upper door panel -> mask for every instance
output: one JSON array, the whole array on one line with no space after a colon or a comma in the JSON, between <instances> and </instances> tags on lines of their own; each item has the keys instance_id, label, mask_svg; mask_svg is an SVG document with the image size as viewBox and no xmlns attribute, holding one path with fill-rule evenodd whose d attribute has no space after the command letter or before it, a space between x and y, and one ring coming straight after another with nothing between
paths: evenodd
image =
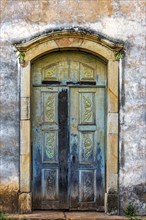
<instances>
[{"instance_id":1,"label":"upper door panel","mask_svg":"<svg viewBox=\"0 0 146 220\"><path fill-rule=\"evenodd\" d=\"M93 55L90 55L84 52L74 51L61 51L59 52L55 52L45 56L40 59L35 61L35 65L32 64L32 81L33 85L50 84L59 84L63 85L78 84L87 84L103 86L106 84L106 63L105 63L98 58Z\"/></svg>"}]
</instances>

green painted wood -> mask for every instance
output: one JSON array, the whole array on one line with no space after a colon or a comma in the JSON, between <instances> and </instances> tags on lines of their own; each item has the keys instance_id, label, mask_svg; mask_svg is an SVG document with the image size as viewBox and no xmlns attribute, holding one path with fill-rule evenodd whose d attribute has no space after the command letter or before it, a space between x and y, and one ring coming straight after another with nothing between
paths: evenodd
<instances>
[{"instance_id":1,"label":"green painted wood","mask_svg":"<svg viewBox=\"0 0 146 220\"><path fill-rule=\"evenodd\" d=\"M33 110L32 115L33 119L32 128L33 152L33 205L34 209L69 209L68 196L68 145L69 147L68 138L68 110L67 106L68 100L68 88L45 88L33 87ZM64 105L66 107L64 110Z\"/></svg>"},{"instance_id":2,"label":"green painted wood","mask_svg":"<svg viewBox=\"0 0 146 220\"><path fill-rule=\"evenodd\" d=\"M32 122L32 138L33 182L32 186L33 190L33 209L59 209L82 210L103 210L104 202L105 178L105 160L104 156L105 138L105 93L106 65L94 56L82 52L72 51L66 52L58 52L50 54L36 61L32 65L32 100L31 104L32 108L31 116ZM94 84L92 89L92 83Z\"/></svg>"},{"instance_id":3,"label":"green painted wood","mask_svg":"<svg viewBox=\"0 0 146 220\"><path fill-rule=\"evenodd\" d=\"M70 93L70 136L71 170L70 190L71 202L70 207L71 209L88 210L102 210L104 205L105 179L105 166L104 151L105 139L104 104L104 88L96 88L92 89L87 87L88 88L71 88Z\"/></svg>"},{"instance_id":4,"label":"green painted wood","mask_svg":"<svg viewBox=\"0 0 146 220\"><path fill-rule=\"evenodd\" d=\"M59 51L61 52L52 53L39 59L32 64L32 84L35 85L41 85L43 81L44 82L56 82L56 86L60 81L61 86L62 85L84 84L85 83L88 85L92 85L105 86L106 84L106 63L101 60L95 56L82 52L78 51Z\"/></svg>"}]
</instances>

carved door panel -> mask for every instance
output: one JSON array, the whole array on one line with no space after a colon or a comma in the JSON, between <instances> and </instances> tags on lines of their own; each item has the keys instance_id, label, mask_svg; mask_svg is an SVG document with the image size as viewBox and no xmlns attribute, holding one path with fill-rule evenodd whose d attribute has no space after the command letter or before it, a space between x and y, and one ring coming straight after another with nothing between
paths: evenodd
<instances>
[{"instance_id":1,"label":"carved door panel","mask_svg":"<svg viewBox=\"0 0 146 220\"><path fill-rule=\"evenodd\" d=\"M32 128L33 152L33 209L69 209L68 196L68 132L68 109L67 105L68 101L68 90L66 87L65 89L57 87L33 87L33 110L32 115L33 119Z\"/></svg>"},{"instance_id":2,"label":"carved door panel","mask_svg":"<svg viewBox=\"0 0 146 220\"><path fill-rule=\"evenodd\" d=\"M70 93L70 162L71 160L70 169L70 208L74 210L103 210L104 202L104 172L104 144L105 140L104 133L105 128L104 117L104 88L85 88L71 88Z\"/></svg>"}]
</instances>

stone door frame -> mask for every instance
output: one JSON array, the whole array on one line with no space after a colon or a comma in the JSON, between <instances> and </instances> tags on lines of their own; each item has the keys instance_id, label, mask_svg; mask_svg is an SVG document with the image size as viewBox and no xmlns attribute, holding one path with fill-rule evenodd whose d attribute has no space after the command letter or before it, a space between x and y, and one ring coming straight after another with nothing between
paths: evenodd
<instances>
[{"instance_id":1,"label":"stone door frame","mask_svg":"<svg viewBox=\"0 0 146 220\"><path fill-rule=\"evenodd\" d=\"M63 31L55 31L41 36L29 41L25 43L15 45L18 51L25 53L25 61L20 67L21 80L20 105L21 112L20 117L20 179L19 202L19 213L28 213L32 212L32 208L31 177L31 143L30 112L31 83L31 61L43 55L54 51L65 50L79 50L87 52L101 58L107 62L107 108L106 112L107 116L106 141L107 142L106 149L106 183L105 190L106 188L105 199L105 212L116 212L118 209L118 142L119 144L118 135L118 80L118 62L115 58L115 52L119 51L123 48L122 44L112 42L102 37L97 34L85 33L85 31L67 30ZM108 204L112 202L113 206L112 207Z\"/></svg>"}]
</instances>

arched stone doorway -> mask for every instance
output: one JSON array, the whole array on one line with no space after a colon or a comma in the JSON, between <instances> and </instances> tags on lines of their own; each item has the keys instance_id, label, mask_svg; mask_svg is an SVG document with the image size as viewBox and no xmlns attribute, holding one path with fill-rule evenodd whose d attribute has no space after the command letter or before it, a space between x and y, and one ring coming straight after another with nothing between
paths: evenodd
<instances>
[{"instance_id":1,"label":"arched stone doorway","mask_svg":"<svg viewBox=\"0 0 146 220\"><path fill-rule=\"evenodd\" d=\"M32 141L31 136L31 128L30 123L32 119L30 116L31 108L30 110L31 87L31 71L32 73L31 63L36 59L47 53L50 53L55 51L74 50L83 51L89 54L93 54L98 57L106 63L107 69L107 82L105 86L106 90L105 111L106 122L105 131L105 165L106 169L105 174L104 209L107 210L108 208L108 203L112 198L115 203L115 209L118 205L117 195L118 191L118 63L115 59L115 50L119 51L122 47L122 45L116 45L111 42L104 39L99 39L99 37L94 35L67 31L65 32L55 32L46 36L43 36L23 44L20 44L16 46L19 51L25 52L25 64L21 68L21 99L20 140L20 185L19 206L20 212L31 212L32 210L32 174L31 169L32 165L31 156L31 145ZM73 97L72 100L73 100L78 97ZM74 161L74 154L72 158ZM94 88L90 89L94 91Z\"/></svg>"}]
</instances>

